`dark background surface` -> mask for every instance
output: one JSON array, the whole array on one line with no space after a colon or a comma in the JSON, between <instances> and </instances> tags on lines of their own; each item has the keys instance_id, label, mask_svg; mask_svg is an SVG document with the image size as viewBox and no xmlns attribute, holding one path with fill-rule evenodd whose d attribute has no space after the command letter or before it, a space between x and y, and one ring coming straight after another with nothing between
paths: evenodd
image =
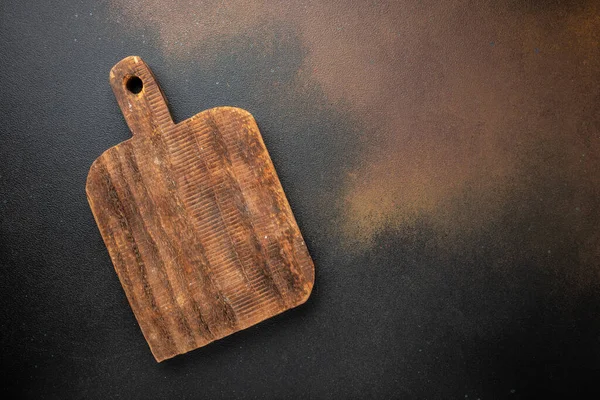
<instances>
[{"instance_id":1,"label":"dark background surface","mask_svg":"<svg viewBox=\"0 0 600 400\"><path fill-rule=\"evenodd\" d=\"M57 4L28 1L3 1L0 6L0 332L3 389L29 398L440 398L574 398L589 390L597 393L600 361L600 6L597 1L399 2L186 2L176 5L156 0L96 2L84 0ZM150 65L166 93L176 122L216 105L232 105L247 109L255 116L316 265L316 286L307 304L205 347L157 365L134 319L86 202L84 187L88 168L97 156L130 135L108 84L108 71L127 55L139 55Z\"/></svg>"}]
</instances>

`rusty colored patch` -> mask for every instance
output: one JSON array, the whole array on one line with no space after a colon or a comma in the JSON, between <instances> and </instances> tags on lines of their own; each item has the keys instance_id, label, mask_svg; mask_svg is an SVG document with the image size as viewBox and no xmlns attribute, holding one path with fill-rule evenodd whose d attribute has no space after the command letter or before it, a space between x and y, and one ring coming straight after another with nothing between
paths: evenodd
<instances>
[{"instance_id":1,"label":"rusty colored patch","mask_svg":"<svg viewBox=\"0 0 600 400\"><path fill-rule=\"evenodd\" d=\"M215 38L252 32L253 28L275 20L297 30L307 51L300 75L318 81L332 103L345 103L357 115L364 133L364 149L355 169L349 173L342 192L344 212L341 225L349 241L368 244L375 233L387 225L399 224L424 213L433 216L443 228L462 226L467 231L496 216L514 182L523 179L524 158L533 157L540 143L555 143L564 153L565 168L579 168L578 158L569 157L566 152L577 154L587 151L575 141L569 141L569 134L579 124L594 121L594 116L583 111L597 93L600 64L597 50L600 27L597 4L570 6L568 15L561 7L530 7L525 10L516 4L491 2L473 7L463 0L451 3L393 2L386 4L360 4L340 1L323 3L242 2L211 5L195 2L173 5L158 1L124 2L114 0L112 9L139 27L157 29L164 53L169 57L196 59L195 49L208 47ZM466 190L475 192L478 204L473 206L468 216L446 206ZM214 55L227 49L212 49L215 53L203 53L202 63L210 64ZM539 155L538 164L547 162ZM263 31L265 43L271 41Z\"/></svg>"}]
</instances>

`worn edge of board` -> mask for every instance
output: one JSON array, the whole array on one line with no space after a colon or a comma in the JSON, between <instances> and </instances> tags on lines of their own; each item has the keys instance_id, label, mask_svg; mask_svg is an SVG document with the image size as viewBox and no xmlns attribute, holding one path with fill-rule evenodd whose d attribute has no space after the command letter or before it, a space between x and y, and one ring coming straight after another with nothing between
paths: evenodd
<instances>
[{"instance_id":1,"label":"worn edge of board","mask_svg":"<svg viewBox=\"0 0 600 400\"><path fill-rule=\"evenodd\" d=\"M114 66L110 74L110 81L126 121L134 136L110 148L94 161L91 167L86 184L86 194L95 219L109 250L110 249L94 206L94 200L89 191L89 182L95 165L108 153L133 142L137 131L146 129L154 133L159 133L165 129L169 129L212 113L231 111L244 115L256 128L257 138L265 151L265 155L270 165L277 184L281 190L281 196L288 211L287 216L301 238L302 236L293 213L269 155L255 120L253 116L247 111L236 107L217 107L205 110L177 124L173 122L164 96L151 71L139 57L131 55ZM205 345L265 320L304 303L310 296L314 283L314 264L303 239L302 244L305 248L308 257L310 270L309 279L304 282L304 295L292 303L247 325L226 333L195 347L164 356L156 354L144 330L142 331L157 361L161 361ZM134 97L140 101L132 108L131 99L120 95L128 77L133 74L119 74L119 69L129 69L131 64L135 64L139 69L140 63L152 79L144 79L142 90L158 92L163 102L152 104L144 96ZM139 319L129 295L126 290L128 300L139 323ZM124 283L117 269L117 274L124 288ZM139 118L139 115L147 115L147 119ZM116 267L115 261L111 252L111 259Z\"/></svg>"}]
</instances>

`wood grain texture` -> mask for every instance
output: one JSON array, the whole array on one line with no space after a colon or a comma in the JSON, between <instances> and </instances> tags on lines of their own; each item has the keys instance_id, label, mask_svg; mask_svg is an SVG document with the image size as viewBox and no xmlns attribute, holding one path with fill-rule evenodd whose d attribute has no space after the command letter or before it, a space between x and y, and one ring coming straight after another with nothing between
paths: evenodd
<instances>
[{"instance_id":1,"label":"wood grain texture","mask_svg":"<svg viewBox=\"0 0 600 400\"><path fill-rule=\"evenodd\" d=\"M239 108L219 107L204 111L180 123L173 123L164 97L151 71L139 57L128 57L114 66L110 73L110 82L133 137L104 152L92 165L88 175L86 190L89 203L126 295L155 358L160 361L205 345L305 302L310 294L314 279L314 267L255 121L251 114ZM137 95L127 88L132 77L139 77L144 85Z\"/></svg>"}]
</instances>

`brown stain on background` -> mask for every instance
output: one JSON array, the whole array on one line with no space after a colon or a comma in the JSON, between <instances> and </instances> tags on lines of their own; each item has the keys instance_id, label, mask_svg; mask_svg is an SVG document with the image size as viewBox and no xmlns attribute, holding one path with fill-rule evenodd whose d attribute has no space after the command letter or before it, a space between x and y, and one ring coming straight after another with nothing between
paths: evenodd
<instances>
[{"instance_id":1,"label":"brown stain on background","mask_svg":"<svg viewBox=\"0 0 600 400\"><path fill-rule=\"evenodd\" d=\"M598 184L588 177L599 170L594 154L598 149L598 137L590 137L586 124L597 123L600 59L598 52L600 21L597 2L579 6L544 7L542 3L525 7L513 2L491 2L473 7L461 0L452 3L392 2L385 4L359 4L355 2L243 2L210 4L191 2L174 6L160 1L127 2L113 1L114 15L145 29L157 29L165 56L188 60L200 57L199 63L209 64L217 49L206 50L217 37L251 34L256 27L275 19L297 30L308 52L299 76L317 80L333 104L347 104L363 129L363 151L355 170L348 173L341 200L345 211L341 225L349 241L368 244L377 232L389 224L399 224L426 213L445 231L470 230L496 216L515 186L528 174L555 174L555 168L576 187L575 194L584 202ZM459 199L465 189L476 193L477 200L466 215L447 205ZM537 172L528 171L530 163L547 168ZM545 156L555 153L551 160Z\"/></svg>"}]
</instances>

